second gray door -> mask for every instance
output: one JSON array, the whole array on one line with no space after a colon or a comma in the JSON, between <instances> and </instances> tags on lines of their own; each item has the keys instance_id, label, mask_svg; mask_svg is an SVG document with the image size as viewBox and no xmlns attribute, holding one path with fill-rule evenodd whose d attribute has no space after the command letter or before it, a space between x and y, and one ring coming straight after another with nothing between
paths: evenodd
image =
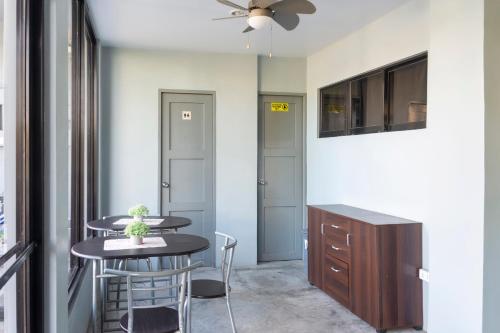
<instances>
[{"instance_id":1,"label":"second gray door","mask_svg":"<svg viewBox=\"0 0 500 333\"><path fill-rule=\"evenodd\" d=\"M259 96L259 127L258 200L258 260L266 261L302 259L303 194L303 97L287 96Z\"/></svg>"},{"instance_id":2,"label":"second gray door","mask_svg":"<svg viewBox=\"0 0 500 333\"><path fill-rule=\"evenodd\" d=\"M182 233L188 233L202 236L210 240L210 249L194 256L195 261L203 260L205 265L214 266L215 235L214 196L214 142L213 138L214 108L213 94L165 93L161 94L161 122L162 126L161 141L161 214L186 217L192 219L192 226L178 230Z\"/></svg>"}]
</instances>

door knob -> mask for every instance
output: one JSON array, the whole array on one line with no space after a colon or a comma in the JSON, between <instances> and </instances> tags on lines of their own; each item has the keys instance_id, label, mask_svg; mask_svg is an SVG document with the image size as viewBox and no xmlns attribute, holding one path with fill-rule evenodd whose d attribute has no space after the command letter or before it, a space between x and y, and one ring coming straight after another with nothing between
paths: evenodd
<instances>
[{"instance_id":1,"label":"door knob","mask_svg":"<svg viewBox=\"0 0 500 333\"><path fill-rule=\"evenodd\" d=\"M170 186L171 185L167 182L162 182L161 184L163 188L169 188Z\"/></svg>"},{"instance_id":2,"label":"door knob","mask_svg":"<svg viewBox=\"0 0 500 333\"><path fill-rule=\"evenodd\" d=\"M266 182L262 179L257 179L257 183L260 185L266 185Z\"/></svg>"}]
</instances>

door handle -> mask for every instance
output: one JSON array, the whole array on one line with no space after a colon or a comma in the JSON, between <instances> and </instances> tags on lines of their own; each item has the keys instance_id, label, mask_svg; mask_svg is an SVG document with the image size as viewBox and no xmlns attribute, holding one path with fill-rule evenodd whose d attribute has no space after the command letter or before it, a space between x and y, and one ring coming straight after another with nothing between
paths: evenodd
<instances>
[{"instance_id":1,"label":"door handle","mask_svg":"<svg viewBox=\"0 0 500 333\"><path fill-rule=\"evenodd\" d=\"M262 179L257 179L257 183L260 185L265 185L268 183Z\"/></svg>"},{"instance_id":2,"label":"door handle","mask_svg":"<svg viewBox=\"0 0 500 333\"><path fill-rule=\"evenodd\" d=\"M163 188L170 188L170 184L167 182L162 182L161 185Z\"/></svg>"}]
</instances>

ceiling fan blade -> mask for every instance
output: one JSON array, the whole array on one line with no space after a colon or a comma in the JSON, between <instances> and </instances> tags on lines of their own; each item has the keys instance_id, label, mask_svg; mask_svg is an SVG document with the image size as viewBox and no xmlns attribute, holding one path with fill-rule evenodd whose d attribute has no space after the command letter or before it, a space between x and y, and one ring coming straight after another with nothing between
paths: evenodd
<instances>
[{"instance_id":1,"label":"ceiling fan blade","mask_svg":"<svg viewBox=\"0 0 500 333\"><path fill-rule=\"evenodd\" d=\"M276 22L288 31L290 31L296 28L299 23L300 19L298 15L294 13L290 13L279 11L278 11L274 13L273 18Z\"/></svg>"},{"instance_id":2,"label":"ceiling fan blade","mask_svg":"<svg viewBox=\"0 0 500 333\"><path fill-rule=\"evenodd\" d=\"M308 14L312 14L316 12L316 7L310 1L306 0L283 0L273 4L268 8L274 11L280 11L289 13Z\"/></svg>"},{"instance_id":3,"label":"ceiling fan blade","mask_svg":"<svg viewBox=\"0 0 500 333\"><path fill-rule=\"evenodd\" d=\"M251 2L253 7L266 8L267 8L273 4L277 2L277 0L252 0Z\"/></svg>"},{"instance_id":4,"label":"ceiling fan blade","mask_svg":"<svg viewBox=\"0 0 500 333\"><path fill-rule=\"evenodd\" d=\"M245 33L255 30L254 29L254 28L250 26L249 26L242 32Z\"/></svg>"},{"instance_id":5,"label":"ceiling fan blade","mask_svg":"<svg viewBox=\"0 0 500 333\"><path fill-rule=\"evenodd\" d=\"M241 15L237 16L231 16L227 17L215 18L211 19L214 21L220 20L224 20L238 18L244 18L249 16L247 15Z\"/></svg>"},{"instance_id":6,"label":"ceiling fan blade","mask_svg":"<svg viewBox=\"0 0 500 333\"><path fill-rule=\"evenodd\" d=\"M232 2L227 0L216 0L220 3L234 8L242 10L247 11L248 9Z\"/></svg>"}]
</instances>

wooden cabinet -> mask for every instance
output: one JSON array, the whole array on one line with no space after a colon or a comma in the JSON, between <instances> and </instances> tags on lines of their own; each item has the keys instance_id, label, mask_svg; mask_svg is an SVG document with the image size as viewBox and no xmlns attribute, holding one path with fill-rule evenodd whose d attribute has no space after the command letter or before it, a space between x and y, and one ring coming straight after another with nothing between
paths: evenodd
<instances>
[{"instance_id":1,"label":"wooden cabinet","mask_svg":"<svg viewBox=\"0 0 500 333\"><path fill-rule=\"evenodd\" d=\"M422 264L422 224L412 221L343 205L323 205L308 207L308 226L309 230L308 249L308 276L310 283L321 289L371 325L380 333L388 329L413 327L420 329L422 325L422 284L418 277L418 270Z\"/></svg>"}]
</instances>

